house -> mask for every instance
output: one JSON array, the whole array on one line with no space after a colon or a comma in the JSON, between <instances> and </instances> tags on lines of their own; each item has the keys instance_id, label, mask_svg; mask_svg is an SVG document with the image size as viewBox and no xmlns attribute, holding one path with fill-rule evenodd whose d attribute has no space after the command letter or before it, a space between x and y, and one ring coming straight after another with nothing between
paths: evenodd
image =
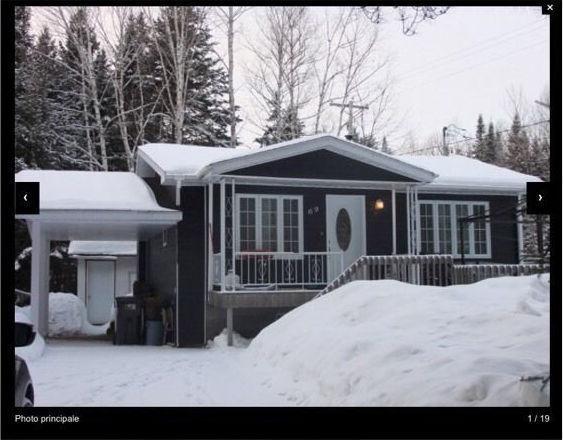
<instances>
[{"instance_id":1,"label":"house","mask_svg":"<svg viewBox=\"0 0 563 440\"><path fill-rule=\"evenodd\" d=\"M88 322L95 325L107 323L111 318L111 312L115 297L124 296L133 291L133 284L137 277L137 241L71 241L68 250L69 255L77 260L77 295L86 305Z\"/></svg>"},{"instance_id":2,"label":"house","mask_svg":"<svg viewBox=\"0 0 563 440\"><path fill-rule=\"evenodd\" d=\"M314 135L259 149L202 147L189 145L149 144L139 147L135 175L131 173L127 185L135 188L121 204L114 202L116 181L110 190L108 180L118 173L83 173L80 179L93 179L87 174L102 174L99 184L109 189L107 195L97 191L87 208L95 204L123 211L104 213L104 224L99 214L95 225L65 226L70 220L61 209L52 215L59 219L54 226L48 210L43 208L32 234L40 245L53 236L75 239L138 239L138 277L175 303L176 345L181 346L201 346L226 326L250 337L285 312L309 300L362 255L450 254L458 260L462 253L468 262L518 264L523 233L516 221L516 207L526 190L526 182L539 179L464 157L391 156L331 135ZM135 197L145 196L149 187L152 200L143 208L152 211L134 215ZM35 294L39 302L45 262L37 256ZM493 213L498 223L482 218L473 221L460 233L461 218ZM17 181L42 179L41 172L24 171L16 175ZM44 192L58 201L77 196L73 194L53 194L48 187ZM74 207L76 218L84 218L82 203ZM40 185L53 186L52 181L43 180ZM18 216L31 222L33 216ZM59 235L48 235L53 230L61 231ZM75 184L85 186L92 183L82 181ZM58 185L58 191L71 191Z\"/></svg>"}]
</instances>

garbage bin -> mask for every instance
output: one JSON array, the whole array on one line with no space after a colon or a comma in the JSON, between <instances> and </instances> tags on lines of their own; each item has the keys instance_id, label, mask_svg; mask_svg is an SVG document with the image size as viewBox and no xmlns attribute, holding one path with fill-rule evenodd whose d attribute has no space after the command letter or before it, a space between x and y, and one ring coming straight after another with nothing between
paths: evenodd
<instances>
[{"instance_id":1,"label":"garbage bin","mask_svg":"<svg viewBox=\"0 0 563 440\"><path fill-rule=\"evenodd\" d=\"M163 339L163 325L162 321L147 320L145 323L145 344L150 345L157 346L162 345Z\"/></svg>"},{"instance_id":2,"label":"garbage bin","mask_svg":"<svg viewBox=\"0 0 563 440\"><path fill-rule=\"evenodd\" d=\"M124 297L116 297L115 340L115 345L129 345L142 344L142 338L141 334L142 326L142 301L138 298L131 296Z\"/></svg>"}]
</instances>

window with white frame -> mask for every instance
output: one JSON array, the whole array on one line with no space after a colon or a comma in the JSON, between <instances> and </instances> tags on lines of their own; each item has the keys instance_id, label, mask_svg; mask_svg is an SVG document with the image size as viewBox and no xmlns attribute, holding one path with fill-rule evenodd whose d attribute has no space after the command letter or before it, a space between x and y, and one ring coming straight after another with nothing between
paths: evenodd
<instances>
[{"instance_id":1,"label":"window with white frame","mask_svg":"<svg viewBox=\"0 0 563 440\"><path fill-rule=\"evenodd\" d=\"M237 217L238 223L237 227L236 248L238 252L278 252L297 253L303 251L303 219L302 196L280 195L271 195L237 194Z\"/></svg>"},{"instance_id":2,"label":"window with white frame","mask_svg":"<svg viewBox=\"0 0 563 440\"><path fill-rule=\"evenodd\" d=\"M464 255L469 258L490 258L491 252L490 224L483 219L472 222L464 222L463 227L463 238L460 226L459 220L466 217L483 215L489 211L489 202L449 201L425 201L419 201L420 248L421 254L451 254L460 257L463 243Z\"/></svg>"}]
</instances>

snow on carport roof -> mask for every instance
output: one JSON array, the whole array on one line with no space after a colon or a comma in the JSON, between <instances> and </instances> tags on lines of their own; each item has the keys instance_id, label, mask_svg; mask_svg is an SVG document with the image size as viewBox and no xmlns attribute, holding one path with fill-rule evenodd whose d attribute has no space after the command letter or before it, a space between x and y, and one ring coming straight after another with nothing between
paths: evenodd
<instances>
[{"instance_id":1,"label":"snow on carport roof","mask_svg":"<svg viewBox=\"0 0 563 440\"><path fill-rule=\"evenodd\" d=\"M137 241L87 241L75 240L70 242L68 250L69 255L101 255L124 256L133 256L137 254Z\"/></svg>"},{"instance_id":2,"label":"snow on carport roof","mask_svg":"<svg viewBox=\"0 0 563 440\"><path fill-rule=\"evenodd\" d=\"M402 155L398 157L405 162L430 170L439 176L426 187L431 188L454 188L497 189L502 189L520 191L525 191L527 182L542 182L538 177L519 173L514 171L460 155L440 156Z\"/></svg>"},{"instance_id":3,"label":"snow on carport roof","mask_svg":"<svg viewBox=\"0 0 563 440\"><path fill-rule=\"evenodd\" d=\"M159 206L149 186L136 174L129 172L103 172L81 171L37 170L23 170L15 174L15 182L40 182L40 210L98 210L121 211L149 211L172 212L175 211Z\"/></svg>"}]
</instances>

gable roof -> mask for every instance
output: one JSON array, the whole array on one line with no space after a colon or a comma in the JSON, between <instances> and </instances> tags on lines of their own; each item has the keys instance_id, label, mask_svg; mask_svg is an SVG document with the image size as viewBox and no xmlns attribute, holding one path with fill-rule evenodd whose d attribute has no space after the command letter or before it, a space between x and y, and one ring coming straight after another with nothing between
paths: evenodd
<instances>
[{"instance_id":1,"label":"gable roof","mask_svg":"<svg viewBox=\"0 0 563 440\"><path fill-rule=\"evenodd\" d=\"M421 182L430 182L436 177L434 173L403 161L394 156L385 154L356 143L331 135L322 134L318 135L307 136L269 146L265 148L248 148L240 147L235 149L206 147L190 145L166 144L148 144L140 147L137 161L138 171L142 176L146 170L142 168L147 165L159 174L162 182L170 184L177 180L187 181L200 180L212 174L224 174L235 170L286 158L317 150L325 149L344 156L353 159L400 174Z\"/></svg>"},{"instance_id":2,"label":"gable roof","mask_svg":"<svg viewBox=\"0 0 563 440\"><path fill-rule=\"evenodd\" d=\"M527 182L542 182L538 177L524 174L464 156L457 155L443 156L418 156L400 155L400 159L411 164L427 169L437 174L436 179L423 187L428 190L466 189L477 192L482 191L502 191L525 192Z\"/></svg>"}]
</instances>

